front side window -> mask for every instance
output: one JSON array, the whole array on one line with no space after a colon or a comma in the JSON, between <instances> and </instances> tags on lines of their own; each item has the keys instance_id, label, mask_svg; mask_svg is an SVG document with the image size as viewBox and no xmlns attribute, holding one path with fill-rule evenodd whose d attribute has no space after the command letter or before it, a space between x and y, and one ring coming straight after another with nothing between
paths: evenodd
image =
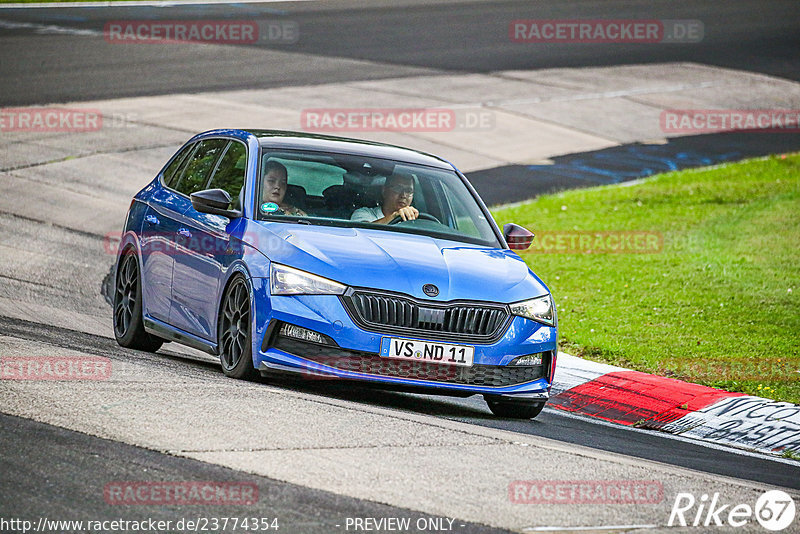
<instances>
[{"instance_id":1,"label":"front side window","mask_svg":"<svg viewBox=\"0 0 800 534\"><path fill-rule=\"evenodd\" d=\"M240 193L242 193L244 184L247 159L246 147L243 143L236 141L230 141L209 183L208 188L211 189L216 188L224 190L231 196L233 206L239 206Z\"/></svg>"},{"instance_id":2,"label":"front side window","mask_svg":"<svg viewBox=\"0 0 800 534\"><path fill-rule=\"evenodd\" d=\"M163 181L166 186L174 189L176 184L182 173L183 167L188 158L196 147L196 143L193 143L182 150L168 165L163 174Z\"/></svg>"},{"instance_id":3,"label":"front side window","mask_svg":"<svg viewBox=\"0 0 800 534\"><path fill-rule=\"evenodd\" d=\"M304 220L312 224L370 228L394 232L413 233L495 247L501 246L490 221L459 176L453 171L396 161L345 154L262 149L260 168L261 175L257 187L257 218L261 220L280 221Z\"/></svg>"},{"instance_id":4,"label":"front side window","mask_svg":"<svg viewBox=\"0 0 800 534\"><path fill-rule=\"evenodd\" d=\"M198 148L189 158L180 178L174 187L175 190L187 196L195 192L205 189L211 175L221 154L229 141L225 139L209 139L200 142Z\"/></svg>"}]
</instances>

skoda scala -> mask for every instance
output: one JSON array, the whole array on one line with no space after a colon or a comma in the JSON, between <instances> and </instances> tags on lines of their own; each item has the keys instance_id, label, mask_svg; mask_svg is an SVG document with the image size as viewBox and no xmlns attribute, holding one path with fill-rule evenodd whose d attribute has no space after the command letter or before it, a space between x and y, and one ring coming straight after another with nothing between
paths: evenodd
<instances>
[{"instance_id":1,"label":"skoda scala","mask_svg":"<svg viewBox=\"0 0 800 534\"><path fill-rule=\"evenodd\" d=\"M236 378L293 376L319 379L352 380L400 390L461 396L482 395L493 413L503 417L533 418L543 409L550 391L557 355L557 317L550 291L513 250L528 248L534 235L518 225L506 224L501 232L471 184L453 165L435 156L395 146L344 138L265 130L213 130L196 135L177 151L150 183L133 197L119 247L114 279L113 322L116 339L124 347L155 351L166 341L187 345L219 356L223 374Z\"/></svg>"}]
</instances>

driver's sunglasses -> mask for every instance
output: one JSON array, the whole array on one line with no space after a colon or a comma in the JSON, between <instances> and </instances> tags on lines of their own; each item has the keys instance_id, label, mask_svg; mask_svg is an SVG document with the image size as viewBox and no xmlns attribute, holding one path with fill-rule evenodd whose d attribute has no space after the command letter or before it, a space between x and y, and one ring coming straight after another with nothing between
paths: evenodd
<instances>
[{"instance_id":1,"label":"driver's sunglasses","mask_svg":"<svg viewBox=\"0 0 800 534\"><path fill-rule=\"evenodd\" d=\"M399 195L413 196L414 192L414 187L407 187L396 185L392 185L388 187L390 190Z\"/></svg>"}]
</instances>

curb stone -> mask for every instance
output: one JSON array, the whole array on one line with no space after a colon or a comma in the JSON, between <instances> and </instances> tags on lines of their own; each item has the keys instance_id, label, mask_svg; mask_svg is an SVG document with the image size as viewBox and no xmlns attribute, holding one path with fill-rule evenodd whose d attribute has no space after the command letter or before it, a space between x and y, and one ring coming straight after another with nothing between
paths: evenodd
<instances>
[{"instance_id":1,"label":"curb stone","mask_svg":"<svg viewBox=\"0 0 800 534\"><path fill-rule=\"evenodd\" d=\"M771 454L780 454L786 451L800 452L800 405L731 392L582 359L560 352L551 397L547 405L553 408L629 426L658 430L695 439Z\"/></svg>"}]
</instances>

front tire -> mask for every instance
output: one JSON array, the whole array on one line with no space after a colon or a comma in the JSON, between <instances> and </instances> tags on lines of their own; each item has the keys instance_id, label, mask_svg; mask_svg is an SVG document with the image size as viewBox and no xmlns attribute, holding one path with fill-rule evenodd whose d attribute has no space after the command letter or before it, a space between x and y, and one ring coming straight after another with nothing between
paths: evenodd
<instances>
[{"instance_id":1,"label":"front tire","mask_svg":"<svg viewBox=\"0 0 800 534\"><path fill-rule=\"evenodd\" d=\"M113 306L113 322L115 338L120 346L133 349L151 352L157 351L163 345L163 340L151 335L144 330L142 311L142 289L137 256L132 249L128 249L121 255L115 286Z\"/></svg>"},{"instance_id":2,"label":"front tire","mask_svg":"<svg viewBox=\"0 0 800 534\"><path fill-rule=\"evenodd\" d=\"M249 286L244 276L236 275L235 279L230 284L223 298L220 315L219 326L219 347L220 363L224 374L229 377L239 379L254 380L258 378L259 374L253 366L252 360L250 293Z\"/></svg>"},{"instance_id":3,"label":"front tire","mask_svg":"<svg viewBox=\"0 0 800 534\"><path fill-rule=\"evenodd\" d=\"M487 395L484 398L493 414L499 417L519 419L532 419L539 415L545 406L545 402L543 401L532 403L527 403L516 401L502 401Z\"/></svg>"}]
</instances>

